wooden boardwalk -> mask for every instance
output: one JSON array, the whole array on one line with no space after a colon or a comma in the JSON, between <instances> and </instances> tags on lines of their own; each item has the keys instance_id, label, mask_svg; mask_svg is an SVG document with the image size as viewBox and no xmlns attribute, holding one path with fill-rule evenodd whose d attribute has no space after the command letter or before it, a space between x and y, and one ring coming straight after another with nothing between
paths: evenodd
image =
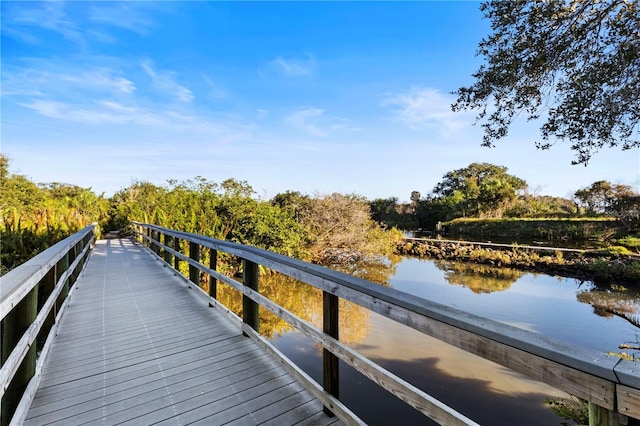
<instances>
[{"instance_id":1,"label":"wooden boardwalk","mask_svg":"<svg viewBox=\"0 0 640 426\"><path fill-rule=\"evenodd\" d=\"M147 425L156 423L182 425L196 423L211 425L234 424L262 424L287 425L300 423L324 425L341 423L334 417L330 418L323 413L321 404L260 347L194 294L183 281L164 268L143 249L126 240L99 240L64 314L44 368L38 390L27 416L26 425L58 424L63 425L97 424L110 425L123 423Z\"/></svg>"}]
</instances>

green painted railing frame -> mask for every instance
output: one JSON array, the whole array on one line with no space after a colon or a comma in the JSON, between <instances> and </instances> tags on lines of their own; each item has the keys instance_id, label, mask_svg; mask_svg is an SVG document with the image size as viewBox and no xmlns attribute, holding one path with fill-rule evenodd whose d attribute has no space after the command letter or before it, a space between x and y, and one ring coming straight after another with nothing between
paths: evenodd
<instances>
[{"instance_id":1,"label":"green painted railing frame","mask_svg":"<svg viewBox=\"0 0 640 426\"><path fill-rule=\"evenodd\" d=\"M56 332L59 320L68 302L67 296L74 290L74 286L85 265L94 242L97 224L92 224L63 240L0 277L0 397L2 401L0 407L0 422L2 426L21 423L34 396L39 380L39 373L50 346L51 338Z\"/></svg>"}]
</instances>

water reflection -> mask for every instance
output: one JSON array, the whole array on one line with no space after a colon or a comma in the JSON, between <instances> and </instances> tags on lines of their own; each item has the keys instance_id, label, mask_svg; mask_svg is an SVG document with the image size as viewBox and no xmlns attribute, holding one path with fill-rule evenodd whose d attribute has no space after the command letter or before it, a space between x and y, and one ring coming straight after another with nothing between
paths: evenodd
<instances>
[{"instance_id":1,"label":"water reflection","mask_svg":"<svg viewBox=\"0 0 640 426\"><path fill-rule=\"evenodd\" d=\"M337 268L412 294L482 316L512 324L568 342L606 352L638 334L640 292L622 288L601 289L590 283L509 269L455 262L397 258L384 262L374 262ZM482 424L503 425L559 424L563 422L543 402L550 398L567 397L564 393L391 321L356 305L340 300L340 340L386 368ZM397 400L350 368L341 367L341 398L370 424L425 424L425 418ZM322 326L322 291L290 278L272 272L260 276L260 288L264 295L318 328ZM321 382L321 349L280 319L261 308L261 333L272 340L278 348L317 380ZM239 293L219 283L218 294L220 301L241 315L242 303Z\"/></svg>"},{"instance_id":2,"label":"water reflection","mask_svg":"<svg viewBox=\"0 0 640 426\"><path fill-rule=\"evenodd\" d=\"M263 295L304 320L311 323L318 329L322 329L322 291L290 277L274 273L268 273L260 276L260 291ZM357 343L363 340L369 332L369 310L340 299L339 306L340 340L348 344ZM260 333L270 339L277 338L295 329L282 319L264 308L260 308ZM237 315L242 316L242 298L239 292L227 285L219 283L217 290L217 299ZM208 284L204 282L201 286L203 290L208 291Z\"/></svg>"},{"instance_id":3,"label":"water reflection","mask_svg":"<svg viewBox=\"0 0 640 426\"><path fill-rule=\"evenodd\" d=\"M444 260L434 260L434 265L444 272L444 276L448 283L454 285L461 285L467 287L475 293L489 293L507 290L525 273L515 269L498 267L494 267L486 265L448 261Z\"/></svg>"},{"instance_id":4,"label":"water reflection","mask_svg":"<svg viewBox=\"0 0 640 426\"><path fill-rule=\"evenodd\" d=\"M640 309L640 291L619 286L616 286L609 289L603 289L596 287L581 291L575 296L579 302L588 304L593 307L593 313L599 316L607 318L618 317L623 319L636 328L637 328L640 335L640 316L637 314Z\"/></svg>"}]
</instances>

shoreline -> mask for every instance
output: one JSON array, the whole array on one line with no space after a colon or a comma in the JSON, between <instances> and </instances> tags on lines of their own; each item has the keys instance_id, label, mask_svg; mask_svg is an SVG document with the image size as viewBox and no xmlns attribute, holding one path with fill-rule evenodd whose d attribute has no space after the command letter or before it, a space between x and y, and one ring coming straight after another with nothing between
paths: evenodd
<instances>
[{"instance_id":1,"label":"shoreline","mask_svg":"<svg viewBox=\"0 0 640 426\"><path fill-rule=\"evenodd\" d=\"M640 285L640 255L623 255L600 250L584 250L563 248L476 242L466 241L405 238L396 246L396 252L401 255L476 263L543 273L591 281L598 285Z\"/></svg>"}]
</instances>

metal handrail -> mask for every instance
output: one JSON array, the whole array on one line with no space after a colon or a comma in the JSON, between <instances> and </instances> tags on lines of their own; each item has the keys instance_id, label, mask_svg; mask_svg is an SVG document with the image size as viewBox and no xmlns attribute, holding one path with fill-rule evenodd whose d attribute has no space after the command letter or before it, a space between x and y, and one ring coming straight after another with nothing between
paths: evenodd
<instances>
[{"instance_id":1,"label":"metal handrail","mask_svg":"<svg viewBox=\"0 0 640 426\"><path fill-rule=\"evenodd\" d=\"M144 241L149 243L156 255L169 266L173 266L166 256L188 262L191 268L201 271L236 288L246 297L270 310L322 345L327 351L349 363L355 354L325 331L320 332L266 298L257 291L241 284L201 264L195 256L187 256L179 251L176 244L168 245L166 240L181 240L216 251L222 251L239 257L245 261L261 265L320 289L327 295L337 296L426 334L519 372L588 401L592 412L607 411L640 419L640 369L637 364L590 349L566 343L506 324L471 314L412 295L323 267L294 259L262 249L152 225L135 222ZM373 367L364 373L382 386L428 416L468 424L472 422L449 407L441 407L420 390L407 387L395 378L389 389L387 372ZM358 355L356 364L351 364L357 369L364 358Z\"/></svg>"},{"instance_id":2,"label":"metal handrail","mask_svg":"<svg viewBox=\"0 0 640 426\"><path fill-rule=\"evenodd\" d=\"M2 403L0 414L2 425L18 423L24 415L33 398L39 379L39 374L50 345L50 337L55 333L59 319L67 303L67 298L85 264L94 241L97 224L95 223L61 241L0 277L0 326L2 330L0 338L0 396Z\"/></svg>"}]
</instances>

